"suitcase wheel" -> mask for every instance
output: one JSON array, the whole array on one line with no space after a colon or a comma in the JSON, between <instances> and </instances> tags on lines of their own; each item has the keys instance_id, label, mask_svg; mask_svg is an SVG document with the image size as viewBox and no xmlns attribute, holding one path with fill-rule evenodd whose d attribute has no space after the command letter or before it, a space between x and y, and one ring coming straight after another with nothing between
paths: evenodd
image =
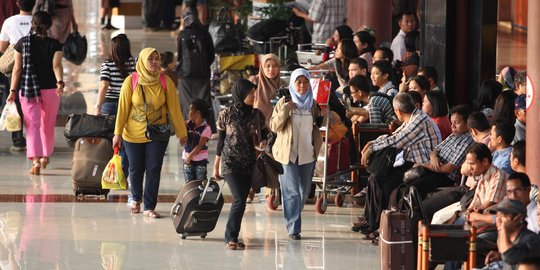
<instances>
[{"instance_id":1,"label":"suitcase wheel","mask_svg":"<svg viewBox=\"0 0 540 270\"><path fill-rule=\"evenodd\" d=\"M200 235L201 240L202 239L206 238L207 235L208 234L204 233Z\"/></svg>"},{"instance_id":2,"label":"suitcase wheel","mask_svg":"<svg viewBox=\"0 0 540 270\"><path fill-rule=\"evenodd\" d=\"M188 235L186 234L188 233L184 233L182 234L181 235L181 239L186 239Z\"/></svg>"}]
</instances>

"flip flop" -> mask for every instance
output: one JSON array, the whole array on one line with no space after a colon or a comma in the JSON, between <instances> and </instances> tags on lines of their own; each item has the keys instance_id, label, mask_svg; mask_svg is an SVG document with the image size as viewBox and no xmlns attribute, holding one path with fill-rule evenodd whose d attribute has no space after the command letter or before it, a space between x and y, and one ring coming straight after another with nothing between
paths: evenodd
<instances>
[{"instance_id":1,"label":"flip flop","mask_svg":"<svg viewBox=\"0 0 540 270\"><path fill-rule=\"evenodd\" d=\"M153 210L146 210L143 212L144 216L152 218L161 218L161 215Z\"/></svg>"},{"instance_id":2,"label":"flip flop","mask_svg":"<svg viewBox=\"0 0 540 270\"><path fill-rule=\"evenodd\" d=\"M130 212L134 214L140 213L141 211L141 202L135 201L132 204L131 208L130 206Z\"/></svg>"}]
</instances>

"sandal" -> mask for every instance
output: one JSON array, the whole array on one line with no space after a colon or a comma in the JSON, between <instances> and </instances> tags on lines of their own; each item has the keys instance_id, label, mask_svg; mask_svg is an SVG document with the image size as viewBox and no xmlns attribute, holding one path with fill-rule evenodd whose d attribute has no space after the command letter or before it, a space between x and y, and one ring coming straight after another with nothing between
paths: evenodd
<instances>
[{"instance_id":1,"label":"sandal","mask_svg":"<svg viewBox=\"0 0 540 270\"><path fill-rule=\"evenodd\" d=\"M36 163L33 163L32 167L29 172L30 174L35 175L40 175L40 163L38 162L34 162Z\"/></svg>"},{"instance_id":2,"label":"sandal","mask_svg":"<svg viewBox=\"0 0 540 270\"><path fill-rule=\"evenodd\" d=\"M146 210L143 212L144 216L153 218L158 219L156 218L161 218L161 215L153 210Z\"/></svg>"},{"instance_id":3,"label":"sandal","mask_svg":"<svg viewBox=\"0 0 540 270\"><path fill-rule=\"evenodd\" d=\"M136 214L141 212L141 206L140 208L141 202L137 201L133 201L130 210L131 213Z\"/></svg>"},{"instance_id":4,"label":"sandal","mask_svg":"<svg viewBox=\"0 0 540 270\"><path fill-rule=\"evenodd\" d=\"M368 234L366 234L363 238L362 236L362 240L369 240L373 241L378 238L379 235L378 232L374 231L375 232L372 232Z\"/></svg>"},{"instance_id":5,"label":"sandal","mask_svg":"<svg viewBox=\"0 0 540 270\"><path fill-rule=\"evenodd\" d=\"M246 245L245 244L241 242L237 242L236 245L237 245L237 249L245 249Z\"/></svg>"},{"instance_id":6,"label":"sandal","mask_svg":"<svg viewBox=\"0 0 540 270\"><path fill-rule=\"evenodd\" d=\"M40 157L40 162L41 168L46 169L46 168L49 163L49 158L47 157L42 157L41 159Z\"/></svg>"},{"instance_id":7,"label":"sandal","mask_svg":"<svg viewBox=\"0 0 540 270\"><path fill-rule=\"evenodd\" d=\"M238 246L236 242L235 242L229 241L231 242L227 242L225 247L228 249L233 250L237 250L238 248Z\"/></svg>"},{"instance_id":8,"label":"sandal","mask_svg":"<svg viewBox=\"0 0 540 270\"><path fill-rule=\"evenodd\" d=\"M371 240L371 244L375 246L378 246L379 244L379 237L374 238L376 239Z\"/></svg>"}]
</instances>

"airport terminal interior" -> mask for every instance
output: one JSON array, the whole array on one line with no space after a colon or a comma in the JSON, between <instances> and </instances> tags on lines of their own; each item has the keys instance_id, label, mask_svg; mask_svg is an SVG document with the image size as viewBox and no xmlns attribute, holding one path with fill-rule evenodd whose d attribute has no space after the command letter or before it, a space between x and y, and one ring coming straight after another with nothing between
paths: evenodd
<instances>
[{"instance_id":1,"label":"airport terminal interior","mask_svg":"<svg viewBox=\"0 0 540 270\"><path fill-rule=\"evenodd\" d=\"M289 240L281 206L276 210L267 209L264 192L255 195L253 202L247 205L240 236L247 246L246 250L238 251L225 249L224 230L230 206L230 192L224 187L226 201L215 229L205 239L195 236L183 239L175 232L169 213L178 192L184 183L180 146L177 140L171 139L166 151L159 192L159 201L156 209L163 217L156 219L130 213L127 204L129 191L111 191L107 198L97 197L75 198L73 194L71 179L71 165L73 152L63 136L63 125L58 125L55 130L55 149L48 166L40 176L28 174L32 164L23 152L11 151L11 134L5 131L0 132L0 269L206 269L380 269L379 247L361 238L362 234L351 231L351 225L364 209L354 205L348 195L342 208L330 203L325 214L318 214L312 202L307 204L302 215L302 241ZM102 30L99 21L99 1L74 0L74 13L81 33L88 39L88 53L83 65L75 65L64 60L64 79L66 86L59 114L70 111L93 113L99 81L99 67L107 55L110 38L120 33L126 33L131 42L132 53L136 55L142 48L153 47L160 51L176 51L176 33L167 31L145 31L137 29ZM526 66L526 33L500 26L497 32L497 68L512 65L518 67ZM209 142L210 162L208 171L212 172L213 157L216 150L216 139Z\"/></svg>"}]
</instances>

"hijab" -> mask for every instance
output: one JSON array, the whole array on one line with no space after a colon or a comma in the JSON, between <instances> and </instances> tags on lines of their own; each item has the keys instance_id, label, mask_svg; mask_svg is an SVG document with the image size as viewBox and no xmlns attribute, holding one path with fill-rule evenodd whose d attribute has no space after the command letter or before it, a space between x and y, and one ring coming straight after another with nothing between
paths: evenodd
<instances>
[{"instance_id":1,"label":"hijab","mask_svg":"<svg viewBox=\"0 0 540 270\"><path fill-rule=\"evenodd\" d=\"M249 93L253 89L257 86L248 80L244 79L239 79L234 82L231 91L233 102L233 106L235 110L241 114L249 113L252 111L253 107L244 103L244 100Z\"/></svg>"},{"instance_id":2,"label":"hijab","mask_svg":"<svg viewBox=\"0 0 540 270\"><path fill-rule=\"evenodd\" d=\"M501 70L501 77L499 80L500 83L503 84L504 88L512 90L514 90L515 85L514 80L514 76L515 76L517 72L514 68L509 66L510 67L506 67Z\"/></svg>"},{"instance_id":3,"label":"hijab","mask_svg":"<svg viewBox=\"0 0 540 270\"><path fill-rule=\"evenodd\" d=\"M290 81L289 86L289 93L290 91L292 101L293 101L298 109L311 109L313 102L313 94L311 85L310 83L308 91L304 95L300 95L296 92L295 87L295 83L299 76L303 76L307 78L310 82L310 77L309 73L306 69L302 68L298 68L292 72Z\"/></svg>"},{"instance_id":4,"label":"hijab","mask_svg":"<svg viewBox=\"0 0 540 270\"><path fill-rule=\"evenodd\" d=\"M281 80L279 74L280 68L279 70L280 62L278 57L274 54L267 54L263 56L261 61L257 83L257 93L254 104L254 107L262 111L268 121L272 113L272 108L271 101L276 95L277 91L281 85ZM270 60L275 60L278 65L278 75L274 78L270 78L265 75L263 70L265 63Z\"/></svg>"},{"instance_id":5,"label":"hijab","mask_svg":"<svg viewBox=\"0 0 540 270\"><path fill-rule=\"evenodd\" d=\"M158 57L160 57L159 52L154 48L144 48L139 54L136 66L136 70L138 74L138 84L145 86L153 85L159 82L159 75L160 73L159 68L156 72L151 72L147 69L147 65L148 59L153 52L157 53Z\"/></svg>"},{"instance_id":6,"label":"hijab","mask_svg":"<svg viewBox=\"0 0 540 270\"><path fill-rule=\"evenodd\" d=\"M185 7L187 8L183 10L181 16L184 22L184 28L187 28L196 26L200 24L200 23L197 16L196 10L192 7Z\"/></svg>"}]
</instances>

